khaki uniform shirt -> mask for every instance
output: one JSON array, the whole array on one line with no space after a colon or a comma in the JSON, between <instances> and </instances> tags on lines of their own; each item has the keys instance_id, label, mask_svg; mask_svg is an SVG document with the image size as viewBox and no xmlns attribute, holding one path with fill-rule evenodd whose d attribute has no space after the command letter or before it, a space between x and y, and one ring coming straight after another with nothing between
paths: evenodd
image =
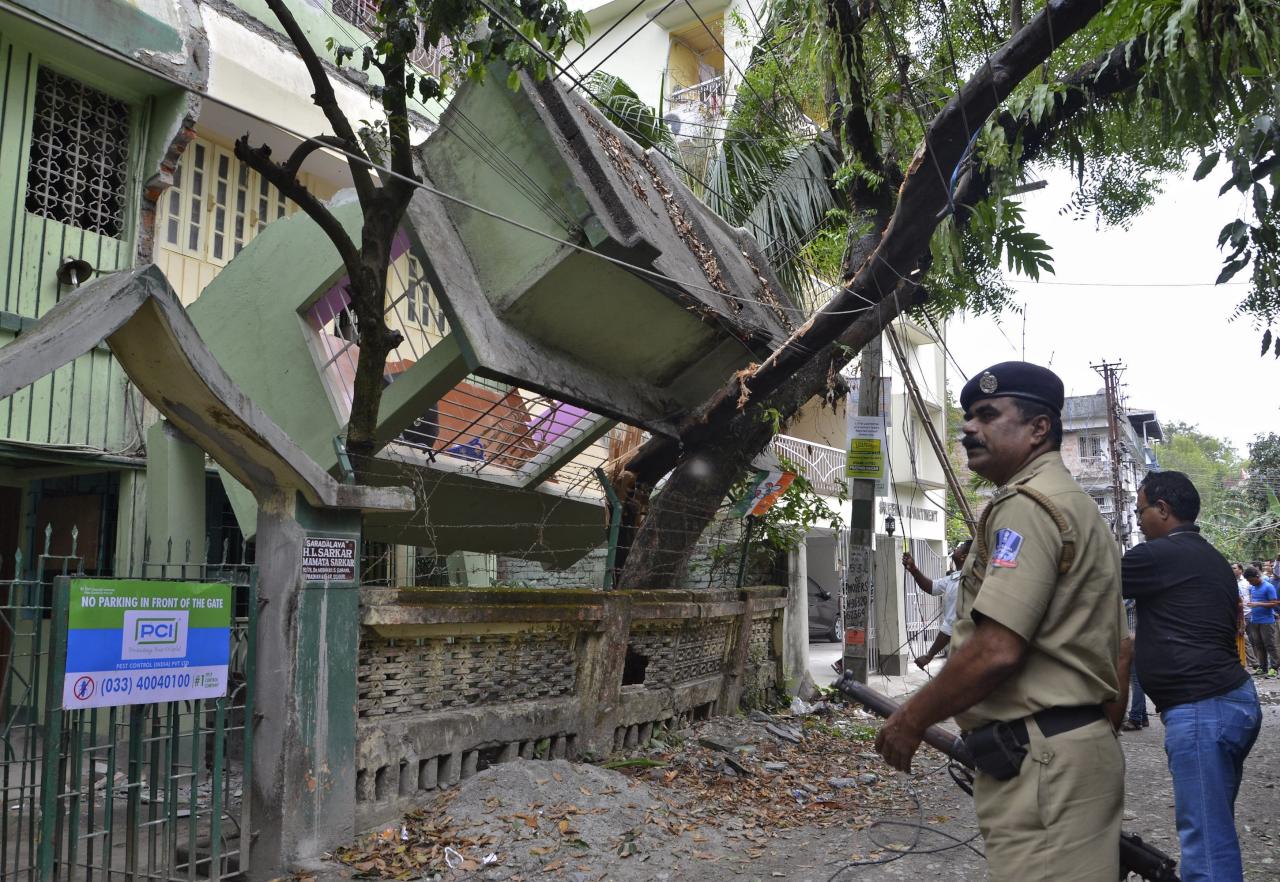
<instances>
[{"instance_id":1,"label":"khaki uniform shirt","mask_svg":"<svg viewBox=\"0 0 1280 882\"><path fill-rule=\"evenodd\" d=\"M1100 704L1118 698L1118 646L1127 629L1121 596L1120 555L1114 538L1091 497L1082 491L1065 467L1058 452L1045 453L1030 462L993 496L984 529L985 559L978 560L977 542L963 569L952 642L959 648L974 634L975 618L990 617L1029 642L1024 666L988 696L955 719L966 731L995 720L1011 721L1050 707ZM1067 574L1058 574L1063 535L1048 512L1034 500L1013 489L1023 483L1047 496L1075 532L1075 558Z\"/></svg>"}]
</instances>

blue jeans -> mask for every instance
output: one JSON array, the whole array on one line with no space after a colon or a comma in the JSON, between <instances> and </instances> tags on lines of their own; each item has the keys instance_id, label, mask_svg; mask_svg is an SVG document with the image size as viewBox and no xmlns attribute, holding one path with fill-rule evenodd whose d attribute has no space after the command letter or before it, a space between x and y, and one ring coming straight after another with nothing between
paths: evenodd
<instances>
[{"instance_id":1,"label":"blue jeans","mask_svg":"<svg viewBox=\"0 0 1280 882\"><path fill-rule=\"evenodd\" d=\"M1252 679L1227 694L1171 707L1160 714L1165 727L1165 748L1173 781L1177 824L1181 849L1181 878L1186 882L1237 882L1243 879L1241 855L1234 823L1234 806L1241 780L1244 762L1261 730L1261 709Z\"/></svg>"},{"instance_id":2,"label":"blue jeans","mask_svg":"<svg viewBox=\"0 0 1280 882\"><path fill-rule=\"evenodd\" d=\"M1148 724L1148 715L1145 695L1139 682L1135 663L1131 663L1130 703L1127 718L1135 723Z\"/></svg>"}]
</instances>

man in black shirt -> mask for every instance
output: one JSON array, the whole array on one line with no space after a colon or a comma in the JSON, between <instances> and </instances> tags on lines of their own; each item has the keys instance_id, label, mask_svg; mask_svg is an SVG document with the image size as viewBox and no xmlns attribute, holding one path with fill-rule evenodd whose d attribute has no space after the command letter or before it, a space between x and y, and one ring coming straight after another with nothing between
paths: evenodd
<instances>
[{"instance_id":1,"label":"man in black shirt","mask_svg":"<svg viewBox=\"0 0 1280 882\"><path fill-rule=\"evenodd\" d=\"M1173 781L1184 882L1242 880L1242 867L1234 820L1234 806L1245 760L1260 730L1261 713L1255 688L1236 651L1238 592L1230 564L1202 537L1194 523L1200 508L1199 495L1187 476L1177 471L1150 472L1140 485L1136 515L1147 542L1128 551L1122 562L1123 595L1136 601L1137 626L1136 663L1141 686L1152 699L1165 727L1165 748Z\"/></svg>"}]
</instances>

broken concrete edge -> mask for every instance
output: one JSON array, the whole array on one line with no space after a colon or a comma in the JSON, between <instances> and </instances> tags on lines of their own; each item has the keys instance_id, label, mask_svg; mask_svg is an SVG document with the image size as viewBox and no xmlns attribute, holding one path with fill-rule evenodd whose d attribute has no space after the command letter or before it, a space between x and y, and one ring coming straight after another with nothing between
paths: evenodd
<instances>
[{"instance_id":1,"label":"broken concrete edge","mask_svg":"<svg viewBox=\"0 0 1280 882\"><path fill-rule=\"evenodd\" d=\"M390 588L364 588L361 597L366 616L374 617L448 608L457 608L464 612L491 604L523 608L552 607L575 608L580 605L602 605L607 598L625 599L635 610L651 608L665 612L678 607L688 607L691 612L721 606L737 608L748 598L756 600L758 608L771 610L783 607L788 589L778 586L755 586L725 590L624 590L607 592L595 589L527 588L520 587L479 589L405 586Z\"/></svg>"},{"instance_id":2,"label":"broken concrete edge","mask_svg":"<svg viewBox=\"0 0 1280 882\"><path fill-rule=\"evenodd\" d=\"M586 140L583 120L602 126L618 137L636 162L645 167L654 189L665 188L702 244L711 248L733 294L726 309L715 305L713 319L733 336L754 342L764 355L773 347L773 337L788 335L795 327L785 311L796 310L753 236L744 228L734 227L696 198L675 172L666 156L656 149L644 150L591 102L552 79L539 81L521 72L521 84L549 131L555 133L569 169L596 210L596 216L616 243L629 250L646 245L654 254L651 264L657 270L670 259L645 235L626 189L616 173L598 160L596 151ZM682 289L676 298L683 304L688 299L707 305L713 305L707 294ZM668 212L658 212L669 223L674 223ZM761 326L769 330L759 341ZM744 272L743 261L751 272ZM708 278L705 285L715 287Z\"/></svg>"},{"instance_id":3,"label":"broken concrete edge","mask_svg":"<svg viewBox=\"0 0 1280 882\"><path fill-rule=\"evenodd\" d=\"M453 335L468 330L458 341L469 369L488 378L508 382L614 419L639 424L652 431L670 435L677 432L673 423L657 416L680 410L678 403L633 383L620 382L563 352L549 359L539 344L501 319L480 287L469 255L441 197L426 188L417 189L407 210L408 231L429 283L444 307ZM426 187L434 186L424 166L417 168ZM539 366L539 371L529 371L530 364ZM430 231L430 239L420 231Z\"/></svg>"},{"instance_id":4,"label":"broken concrete edge","mask_svg":"<svg viewBox=\"0 0 1280 882\"><path fill-rule=\"evenodd\" d=\"M233 382L205 344L159 267L152 264L98 278L64 299L41 318L37 325L0 350L0 398L5 398L94 348L104 336L122 369L145 397L192 441L259 498L296 490L310 503L324 507L382 511L412 511L416 501L407 487L361 487L340 484L319 466Z\"/></svg>"}]
</instances>

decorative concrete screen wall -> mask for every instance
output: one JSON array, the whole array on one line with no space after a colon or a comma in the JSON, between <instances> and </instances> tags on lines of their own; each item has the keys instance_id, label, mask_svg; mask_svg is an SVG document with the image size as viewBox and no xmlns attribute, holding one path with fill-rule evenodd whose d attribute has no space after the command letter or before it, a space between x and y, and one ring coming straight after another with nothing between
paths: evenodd
<instances>
[{"instance_id":1,"label":"decorative concrete screen wall","mask_svg":"<svg viewBox=\"0 0 1280 882\"><path fill-rule=\"evenodd\" d=\"M609 592L551 589L500 589L490 590L416 589L364 591L358 679L357 826L363 830L389 821L429 791L449 786L496 762L596 755L647 741L654 732L679 727L688 721L758 703L781 681L782 615L786 589L760 588L713 592Z\"/></svg>"}]
</instances>

